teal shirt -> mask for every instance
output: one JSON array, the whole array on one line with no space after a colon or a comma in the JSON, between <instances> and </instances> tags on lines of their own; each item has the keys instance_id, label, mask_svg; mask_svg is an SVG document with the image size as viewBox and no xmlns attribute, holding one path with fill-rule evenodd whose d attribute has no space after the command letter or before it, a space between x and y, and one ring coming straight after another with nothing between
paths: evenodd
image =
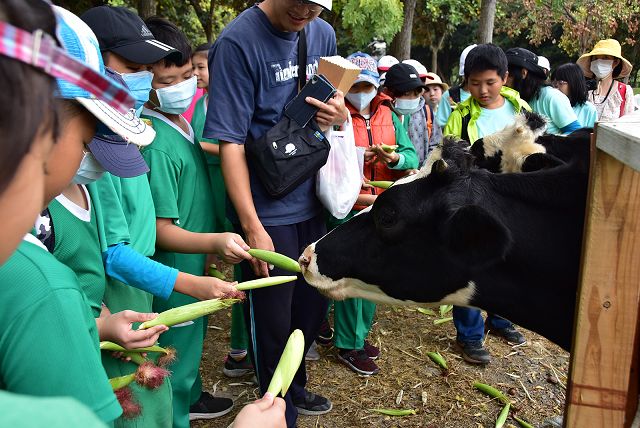
<instances>
[{"instance_id":1,"label":"teal shirt","mask_svg":"<svg viewBox=\"0 0 640 428\"><path fill-rule=\"evenodd\" d=\"M156 136L153 143L143 149L142 154L150 169L148 178L155 207L155 218L170 218L176 226L195 233L210 233L215 231L215 222L211 212L214 205L205 156L190 127L190 135L186 134L160 114L145 108L142 116L150 120L156 132ZM154 259L168 266L174 267L183 272L199 275L203 273L206 255L202 254L186 254L157 250Z\"/></svg>"},{"instance_id":2,"label":"teal shirt","mask_svg":"<svg viewBox=\"0 0 640 428\"><path fill-rule=\"evenodd\" d=\"M86 297L79 287L77 278L73 271L57 260L32 236L27 236L16 251L0 269L0 323L3 327L0 332L0 389L14 393L45 397L66 396L74 398L88 407L104 422L110 422L116 419L122 412L109 383L101 363L97 328Z\"/></svg>"},{"instance_id":3,"label":"teal shirt","mask_svg":"<svg viewBox=\"0 0 640 428\"><path fill-rule=\"evenodd\" d=\"M584 103L573 106L573 109L577 117L579 122L582 127L590 128L594 127L595 123L597 119L597 111L594 105L591 102L587 101Z\"/></svg>"},{"instance_id":4,"label":"teal shirt","mask_svg":"<svg viewBox=\"0 0 640 428\"><path fill-rule=\"evenodd\" d=\"M545 86L540 89L538 96L532 99L529 103L533 111L547 117L547 128L546 132L550 134L562 134L562 128L578 120L567 96L558 90L549 86Z\"/></svg>"},{"instance_id":5,"label":"teal shirt","mask_svg":"<svg viewBox=\"0 0 640 428\"><path fill-rule=\"evenodd\" d=\"M481 108L481 112L477 122L478 137L481 138L499 131L503 129L507 125L512 123L516 114L513 104L509 102L505 99L503 106L496 109L491 109Z\"/></svg>"}]
</instances>

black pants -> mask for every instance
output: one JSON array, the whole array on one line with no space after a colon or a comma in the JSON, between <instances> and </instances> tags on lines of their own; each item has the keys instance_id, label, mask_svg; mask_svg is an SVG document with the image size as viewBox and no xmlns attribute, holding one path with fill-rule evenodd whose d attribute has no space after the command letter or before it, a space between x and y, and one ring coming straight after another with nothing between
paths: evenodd
<instances>
[{"instance_id":1,"label":"black pants","mask_svg":"<svg viewBox=\"0 0 640 428\"><path fill-rule=\"evenodd\" d=\"M316 336L328 309L328 301L314 288L307 284L300 274L298 280L294 282L250 291L244 306L244 313L249 335L249 344L261 392L265 393L289 336L294 329L301 329L305 338L305 354ZM264 226L270 236L276 251L297 260L306 246L323 236L327 230L322 215L297 224L282 226ZM304 359L285 398L287 427L296 426L297 410L293 403L303 401L306 381L306 369ZM257 278L248 262L242 262L243 281ZM269 276L292 275L288 272L274 267Z\"/></svg>"}]
</instances>

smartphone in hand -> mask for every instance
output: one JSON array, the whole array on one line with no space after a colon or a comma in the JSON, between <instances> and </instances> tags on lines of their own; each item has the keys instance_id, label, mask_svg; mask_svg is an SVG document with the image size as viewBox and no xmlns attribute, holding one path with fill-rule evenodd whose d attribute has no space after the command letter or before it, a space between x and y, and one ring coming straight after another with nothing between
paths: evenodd
<instances>
[{"instance_id":1,"label":"smartphone in hand","mask_svg":"<svg viewBox=\"0 0 640 428\"><path fill-rule=\"evenodd\" d=\"M300 127L305 127L308 123L317 113L318 109L305 101L306 97L310 97L326 102L335 94L336 90L330 82L322 75L313 75L299 93L289 102L285 108L285 115L291 119L296 121Z\"/></svg>"}]
</instances>

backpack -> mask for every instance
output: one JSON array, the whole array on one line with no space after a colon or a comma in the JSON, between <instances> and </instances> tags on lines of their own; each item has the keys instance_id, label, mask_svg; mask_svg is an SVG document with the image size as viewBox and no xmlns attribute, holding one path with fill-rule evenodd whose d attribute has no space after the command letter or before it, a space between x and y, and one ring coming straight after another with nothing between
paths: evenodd
<instances>
[{"instance_id":1,"label":"backpack","mask_svg":"<svg viewBox=\"0 0 640 428\"><path fill-rule=\"evenodd\" d=\"M627 85L621 82L617 81L618 87L618 91L620 94L622 98L622 102L620 106L620 117L624 115L625 108L626 104L626 97Z\"/></svg>"},{"instance_id":2,"label":"backpack","mask_svg":"<svg viewBox=\"0 0 640 428\"><path fill-rule=\"evenodd\" d=\"M457 85L458 86L451 87L449 90L449 101L452 107L452 109L455 105L461 101L460 90L461 92L461 86Z\"/></svg>"}]
</instances>

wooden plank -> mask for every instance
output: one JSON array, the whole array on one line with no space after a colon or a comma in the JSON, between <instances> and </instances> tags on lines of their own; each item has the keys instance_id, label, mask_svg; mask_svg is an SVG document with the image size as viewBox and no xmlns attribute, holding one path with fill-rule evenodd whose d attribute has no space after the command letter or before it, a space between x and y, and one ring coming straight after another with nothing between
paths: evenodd
<instances>
[{"instance_id":1,"label":"wooden plank","mask_svg":"<svg viewBox=\"0 0 640 428\"><path fill-rule=\"evenodd\" d=\"M603 123L599 123L597 127L598 138L596 143L597 148L607 153L626 165L640 172L640 114L626 115L614 122Z\"/></svg>"},{"instance_id":2,"label":"wooden plank","mask_svg":"<svg viewBox=\"0 0 640 428\"><path fill-rule=\"evenodd\" d=\"M596 427L624 427L628 402L628 393L631 380L630 373L634 352L640 297L640 173L598 149L596 155L583 255L583 263L571 363L565 419L566 427L573 428ZM598 140L602 137L598 128Z\"/></svg>"}]
</instances>

